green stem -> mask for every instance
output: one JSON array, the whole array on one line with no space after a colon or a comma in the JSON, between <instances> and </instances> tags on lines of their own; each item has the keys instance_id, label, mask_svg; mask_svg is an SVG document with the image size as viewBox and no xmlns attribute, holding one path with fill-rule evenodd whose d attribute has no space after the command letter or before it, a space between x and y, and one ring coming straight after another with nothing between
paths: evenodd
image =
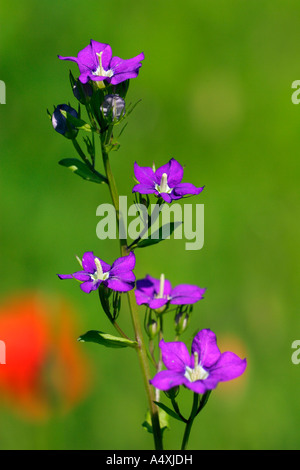
<instances>
[{"instance_id":1,"label":"green stem","mask_svg":"<svg viewBox=\"0 0 300 470\"><path fill-rule=\"evenodd\" d=\"M151 418L154 441L156 450L163 450L162 435L159 420L158 409L154 402L154 396L153 389L149 383L150 377L150 371L147 357L147 353L142 333L141 325L134 292L132 290L127 293L130 311L136 339L138 346L136 349L137 352L148 402ZM110 166L109 157L105 148L107 138L104 142L101 140L102 157L111 196L116 212L118 228L120 225L119 196L113 174ZM127 239L120 239L121 256L125 256L128 254L127 243Z\"/></svg>"},{"instance_id":2,"label":"green stem","mask_svg":"<svg viewBox=\"0 0 300 470\"><path fill-rule=\"evenodd\" d=\"M184 418L180 411L179 407L174 397L171 397L171 400L174 410L182 420L183 422L187 423L188 420Z\"/></svg>"},{"instance_id":3,"label":"green stem","mask_svg":"<svg viewBox=\"0 0 300 470\"><path fill-rule=\"evenodd\" d=\"M116 321L114 320L111 321L111 322L114 327L119 333L122 337L126 339L130 339L123 331Z\"/></svg>"},{"instance_id":4,"label":"green stem","mask_svg":"<svg viewBox=\"0 0 300 470\"><path fill-rule=\"evenodd\" d=\"M192 410L189 418L186 424L186 426L184 434L182 443L181 450L185 450L188 443L189 438L192 426L195 418L197 414L198 409L199 395L196 393L194 393L193 404Z\"/></svg>"}]
</instances>

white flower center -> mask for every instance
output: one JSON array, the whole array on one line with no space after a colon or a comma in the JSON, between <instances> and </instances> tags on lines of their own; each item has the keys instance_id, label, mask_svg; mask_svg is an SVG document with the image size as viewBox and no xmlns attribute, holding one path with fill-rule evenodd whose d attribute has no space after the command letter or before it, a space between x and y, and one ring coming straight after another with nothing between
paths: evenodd
<instances>
[{"instance_id":1,"label":"white flower center","mask_svg":"<svg viewBox=\"0 0 300 470\"><path fill-rule=\"evenodd\" d=\"M108 77L112 77L114 74L113 70L109 69L110 70L105 70L102 65L102 58L101 58L103 51L95 54L98 56L99 61L99 65L96 71L91 73L93 73L93 75Z\"/></svg>"},{"instance_id":2,"label":"white flower center","mask_svg":"<svg viewBox=\"0 0 300 470\"><path fill-rule=\"evenodd\" d=\"M163 173L161 179L160 185L156 184L155 187L156 190L160 193L171 193L173 189L168 186L167 178L167 174L165 173Z\"/></svg>"},{"instance_id":3,"label":"white flower center","mask_svg":"<svg viewBox=\"0 0 300 470\"><path fill-rule=\"evenodd\" d=\"M198 363L198 354L194 352L195 363L193 368L186 366L184 375L190 382L194 382L198 380L205 380L209 375L209 373L199 364Z\"/></svg>"},{"instance_id":4,"label":"white flower center","mask_svg":"<svg viewBox=\"0 0 300 470\"><path fill-rule=\"evenodd\" d=\"M97 258L95 258L95 262L97 270L91 277L94 281L100 280L103 281L109 278L109 272L103 273L103 270L99 259Z\"/></svg>"}]
</instances>

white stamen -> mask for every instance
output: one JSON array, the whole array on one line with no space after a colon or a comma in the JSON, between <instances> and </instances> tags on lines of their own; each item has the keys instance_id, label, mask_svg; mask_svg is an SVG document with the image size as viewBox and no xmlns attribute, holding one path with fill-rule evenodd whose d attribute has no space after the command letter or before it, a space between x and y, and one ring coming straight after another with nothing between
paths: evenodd
<instances>
[{"instance_id":1,"label":"white stamen","mask_svg":"<svg viewBox=\"0 0 300 470\"><path fill-rule=\"evenodd\" d=\"M165 279L165 275L163 274L161 274L160 279L160 285L159 294L158 298L163 298L164 296L164 289Z\"/></svg>"},{"instance_id":2,"label":"white stamen","mask_svg":"<svg viewBox=\"0 0 300 470\"><path fill-rule=\"evenodd\" d=\"M110 70L104 70L103 66L102 65L102 59L101 57L103 53L103 51L95 54L98 56L99 61L99 65L96 71L91 73L93 73L93 75L108 77L112 77L114 73L113 70L109 69Z\"/></svg>"},{"instance_id":3,"label":"white stamen","mask_svg":"<svg viewBox=\"0 0 300 470\"><path fill-rule=\"evenodd\" d=\"M170 188L168 185L168 180L167 182L168 175L165 173L163 173L161 178L160 185L156 184L155 187L156 190L160 193L171 193L173 188Z\"/></svg>"},{"instance_id":4,"label":"white stamen","mask_svg":"<svg viewBox=\"0 0 300 470\"><path fill-rule=\"evenodd\" d=\"M194 382L198 380L205 380L209 375L209 373L198 363L199 359L199 357L197 353L195 351L194 356L194 367L193 369L187 366L186 367L184 376L191 382Z\"/></svg>"},{"instance_id":5,"label":"white stamen","mask_svg":"<svg viewBox=\"0 0 300 470\"><path fill-rule=\"evenodd\" d=\"M105 280L109 277L109 273L103 273L102 265L101 264L99 259L97 258L95 258L95 264L97 269L96 273L92 276L94 279L95 280Z\"/></svg>"},{"instance_id":6,"label":"white stamen","mask_svg":"<svg viewBox=\"0 0 300 470\"><path fill-rule=\"evenodd\" d=\"M161 192L167 192L167 175L168 174L164 173L163 172L161 180L160 185Z\"/></svg>"},{"instance_id":7,"label":"white stamen","mask_svg":"<svg viewBox=\"0 0 300 470\"><path fill-rule=\"evenodd\" d=\"M103 277L103 270L99 259L97 258L95 258L95 262L97 270L97 275L98 279L102 279Z\"/></svg>"}]
</instances>

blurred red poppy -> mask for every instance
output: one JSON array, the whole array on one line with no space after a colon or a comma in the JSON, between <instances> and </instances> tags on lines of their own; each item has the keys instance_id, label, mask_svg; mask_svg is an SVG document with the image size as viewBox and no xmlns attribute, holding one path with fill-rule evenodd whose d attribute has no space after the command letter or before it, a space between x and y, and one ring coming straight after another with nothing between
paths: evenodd
<instances>
[{"instance_id":1,"label":"blurred red poppy","mask_svg":"<svg viewBox=\"0 0 300 470\"><path fill-rule=\"evenodd\" d=\"M76 339L78 335L75 331L74 313L69 305L61 299L47 300L38 294L15 295L0 306L0 339L5 345L5 364L0 360L0 401L9 404L15 409L32 418L45 418L55 411L66 411L85 396L88 388L89 365Z\"/></svg>"}]
</instances>

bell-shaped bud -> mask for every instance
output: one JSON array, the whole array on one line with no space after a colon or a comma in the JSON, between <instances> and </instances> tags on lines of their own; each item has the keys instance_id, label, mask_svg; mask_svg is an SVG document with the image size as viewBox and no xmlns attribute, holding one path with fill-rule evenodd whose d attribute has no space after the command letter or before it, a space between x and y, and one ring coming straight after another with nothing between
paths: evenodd
<instances>
[{"instance_id":1,"label":"bell-shaped bud","mask_svg":"<svg viewBox=\"0 0 300 470\"><path fill-rule=\"evenodd\" d=\"M180 389L179 388L177 385L176 387L174 387L168 390L169 391L164 391L165 395L170 399L171 399L171 400L176 398L178 394Z\"/></svg>"},{"instance_id":2,"label":"bell-shaped bud","mask_svg":"<svg viewBox=\"0 0 300 470\"><path fill-rule=\"evenodd\" d=\"M177 335L181 335L187 328L189 324L190 318L190 312L186 309L179 308L176 314L175 315L175 330Z\"/></svg>"},{"instance_id":3,"label":"bell-shaped bud","mask_svg":"<svg viewBox=\"0 0 300 470\"><path fill-rule=\"evenodd\" d=\"M159 323L156 320L152 319L148 322L147 329L147 333L149 337L149 339L154 339L157 334L159 333L160 329Z\"/></svg>"},{"instance_id":4,"label":"bell-shaped bud","mask_svg":"<svg viewBox=\"0 0 300 470\"><path fill-rule=\"evenodd\" d=\"M61 104L56 107L52 115L52 124L55 131L59 133L65 137L69 139L75 139L78 133L78 129L73 126L61 112L61 110L68 113L75 118L79 118L77 111L71 107L65 104Z\"/></svg>"},{"instance_id":5,"label":"bell-shaped bud","mask_svg":"<svg viewBox=\"0 0 300 470\"><path fill-rule=\"evenodd\" d=\"M85 105L90 101L90 97L91 97L93 93L93 89L91 85L87 82L86 84L81 83L79 80L76 80L72 88L74 96L81 104Z\"/></svg>"},{"instance_id":6,"label":"bell-shaped bud","mask_svg":"<svg viewBox=\"0 0 300 470\"><path fill-rule=\"evenodd\" d=\"M119 95L115 94L109 94L104 97L104 101L100 107L100 109L103 115L108 121L112 122L116 122L120 120L125 114L125 102Z\"/></svg>"}]
</instances>

